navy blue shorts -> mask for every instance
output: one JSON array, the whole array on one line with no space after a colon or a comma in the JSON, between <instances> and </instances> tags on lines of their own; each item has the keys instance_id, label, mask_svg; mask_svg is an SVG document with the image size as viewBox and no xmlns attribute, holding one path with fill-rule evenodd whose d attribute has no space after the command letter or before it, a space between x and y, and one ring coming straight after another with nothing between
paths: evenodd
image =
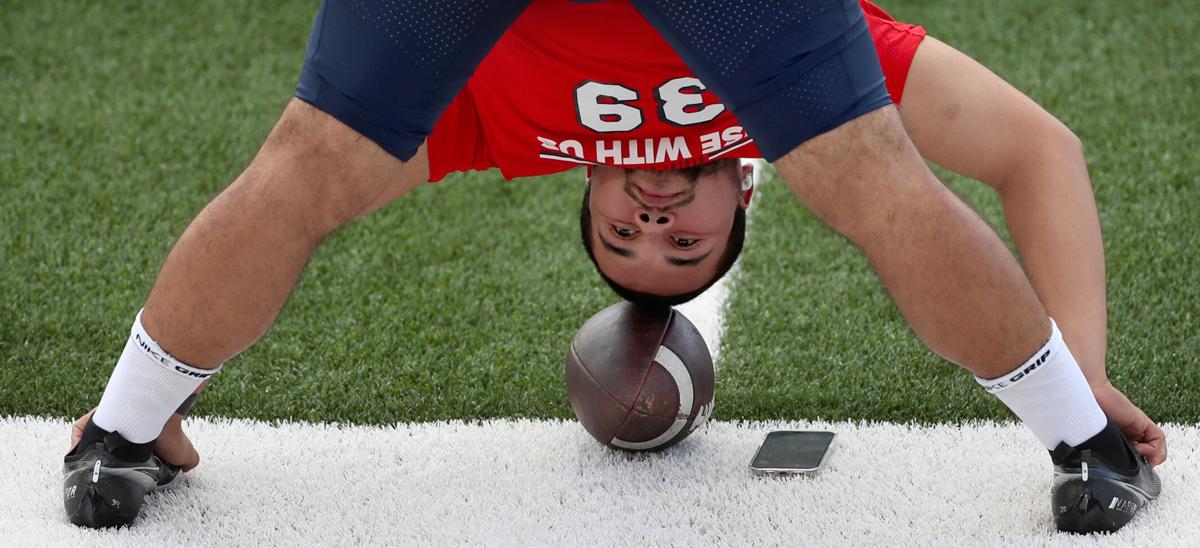
<instances>
[{"instance_id":1,"label":"navy blue shorts","mask_svg":"<svg viewBox=\"0 0 1200 548\"><path fill-rule=\"evenodd\" d=\"M430 132L438 119L494 44L528 4L527 0L326 0L320 6L308 42L306 57L295 95L348 125L403 161L411 159Z\"/></svg>"},{"instance_id":2,"label":"navy blue shorts","mask_svg":"<svg viewBox=\"0 0 1200 548\"><path fill-rule=\"evenodd\" d=\"M858 0L803 0L732 2L697 0L632 0L636 8L656 28L697 76L716 94L746 128L767 160L773 162L805 141L878 108L891 104L873 40Z\"/></svg>"},{"instance_id":3,"label":"navy blue shorts","mask_svg":"<svg viewBox=\"0 0 1200 548\"><path fill-rule=\"evenodd\" d=\"M768 160L774 161L801 143L891 102L866 21L857 0L807 0L726 2L713 0L632 0L636 8L655 27L696 74L740 120ZM314 23L296 96L339 119L403 161L411 158L491 47L525 8L529 0L324 0Z\"/></svg>"}]
</instances>

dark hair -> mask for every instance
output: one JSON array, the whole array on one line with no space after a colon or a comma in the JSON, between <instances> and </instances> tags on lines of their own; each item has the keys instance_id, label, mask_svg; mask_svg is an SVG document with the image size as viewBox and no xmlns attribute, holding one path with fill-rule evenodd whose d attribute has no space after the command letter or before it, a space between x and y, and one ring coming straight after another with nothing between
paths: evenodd
<instances>
[{"instance_id":1,"label":"dark hair","mask_svg":"<svg viewBox=\"0 0 1200 548\"><path fill-rule=\"evenodd\" d=\"M665 296L636 291L621 285L609 277L600 269L594 254L591 235L592 231L590 209L590 181L584 192L580 217L580 231L583 245L597 272L610 288L622 298L635 304L651 306L673 306L687 302L700 295L720 279L732 268L744 245L746 220L744 208L736 208L733 222L725 250L720 257L714 277L696 290L685 293ZM683 170L685 177L694 180L701 175L722 170L725 166L705 165ZM736 165L741 165L739 160Z\"/></svg>"}]
</instances>

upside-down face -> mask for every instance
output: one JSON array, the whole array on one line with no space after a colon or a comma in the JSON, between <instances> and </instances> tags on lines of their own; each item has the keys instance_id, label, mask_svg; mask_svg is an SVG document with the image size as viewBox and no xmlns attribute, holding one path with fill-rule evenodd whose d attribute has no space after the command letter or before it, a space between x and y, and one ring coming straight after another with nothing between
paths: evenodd
<instances>
[{"instance_id":1,"label":"upside-down face","mask_svg":"<svg viewBox=\"0 0 1200 548\"><path fill-rule=\"evenodd\" d=\"M688 172L633 170L601 166L593 168L590 179L591 246L597 267L614 282L634 291L662 296L689 293L706 285L717 273L729 240L736 209L748 207L752 189L742 189L742 182L751 175L752 166L738 166L689 177Z\"/></svg>"}]
</instances>

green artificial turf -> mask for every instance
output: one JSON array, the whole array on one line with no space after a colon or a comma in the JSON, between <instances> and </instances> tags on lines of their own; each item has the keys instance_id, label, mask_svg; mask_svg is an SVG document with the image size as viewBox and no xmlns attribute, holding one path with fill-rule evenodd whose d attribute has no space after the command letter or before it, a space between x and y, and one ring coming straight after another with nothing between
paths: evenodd
<instances>
[{"instance_id":1,"label":"green artificial turf","mask_svg":"<svg viewBox=\"0 0 1200 548\"><path fill-rule=\"evenodd\" d=\"M50 1L15 3L0 18L0 271L0 414L74 416L94 405L163 257L192 216L247 164L294 88L315 3L227 1L172 3ZM594 274L578 244L577 221L581 174L505 183L493 172L451 177L336 233L320 248L275 327L260 343L231 363L198 403L195 412L223 416L378 423L510 416L569 417L561 368L571 334L587 317L615 299ZM1088 147L1109 252L1112 377L1158 420L1199 421L1196 317L1200 302L1196 241L1200 238L1196 140L1199 48L1190 34L1198 19L1185 0L1132 10L1119 0L971 2L889 2L894 15L916 21L987 64L1066 120ZM727 419L816 417L930 421L1006 416L965 374L931 356L908 331L861 256L799 206L781 183L764 187L730 311L719 380L717 417ZM1000 218L997 201L972 183L950 179L995 225Z\"/></svg>"}]
</instances>

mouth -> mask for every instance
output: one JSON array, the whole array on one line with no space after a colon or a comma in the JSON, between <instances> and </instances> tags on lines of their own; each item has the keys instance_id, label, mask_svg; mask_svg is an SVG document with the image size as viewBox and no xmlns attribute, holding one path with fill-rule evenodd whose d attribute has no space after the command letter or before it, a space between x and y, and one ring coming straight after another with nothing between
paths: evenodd
<instances>
[{"instance_id":1,"label":"mouth","mask_svg":"<svg viewBox=\"0 0 1200 548\"><path fill-rule=\"evenodd\" d=\"M656 208L665 208L678 202L686 196L687 191L676 192L672 193L657 189L653 190L647 190L634 184L633 189L638 199L644 206Z\"/></svg>"}]
</instances>

